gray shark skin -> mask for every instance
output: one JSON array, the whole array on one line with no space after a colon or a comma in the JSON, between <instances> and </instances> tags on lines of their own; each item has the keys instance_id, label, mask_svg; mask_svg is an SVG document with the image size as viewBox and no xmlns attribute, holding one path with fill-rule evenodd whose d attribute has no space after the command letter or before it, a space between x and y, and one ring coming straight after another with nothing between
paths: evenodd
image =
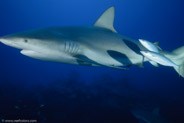
<instances>
[{"instance_id":1,"label":"gray shark skin","mask_svg":"<svg viewBox=\"0 0 184 123\"><path fill-rule=\"evenodd\" d=\"M42 60L49 61L65 63L70 64L80 65L97 66L102 66L121 69L126 69L131 66L134 65L141 67L143 67L143 62L148 61L140 52L146 50L146 48L136 40L132 40L117 33L113 26L114 20L114 7L109 7L111 8L107 9L95 23L93 26L73 27L53 27L28 31L20 32L4 36L0 38L0 41L6 45L20 49L22 54L30 57Z\"/></svg>"},{"instance_id":2,"label":"gray shark skin","mask_svg":"<svg viewBox=\"0 0 184 123\"><path fill-rule=\"evenodd\" d=\"M156 112L151 112L143 110L133 110L132 113L136 118L140 120L140 122L143 121L145 123L171 123L171 122L166 120L159 116L159 112L154 113Z\"/></svg>"}]
</instances>

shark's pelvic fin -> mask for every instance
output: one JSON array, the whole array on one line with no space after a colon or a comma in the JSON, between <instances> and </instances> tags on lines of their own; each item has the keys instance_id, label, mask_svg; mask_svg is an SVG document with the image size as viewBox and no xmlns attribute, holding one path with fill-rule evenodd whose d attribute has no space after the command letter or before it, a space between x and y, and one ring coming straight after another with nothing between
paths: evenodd
<instances>
[{"instance_id":1,"label":"shark's pelvic fin","mask_svg":"<svg viewBox=\"0 0 184 123\"><path fill-rule=\"evenodd\" d=\"M112 32L117 32L114 28L113 24L114 25L115 10L114 6L113 6L111 7L104 12L95 23L94 26L105 28L114 31Z\"/></svg>"},{"instance_id":2,"label":"shark's pelvic fin","mask_svg":"<svg viewBox=\"0 0 184 123\"><path fill-rule=\"evenodd\" d=\"M134 64L141 68L144 68L144 66L142 62L140 63Z\"/></svg>"},{"instance_id":3,"label":"shark's pelvic fin","mask_svg":"<svg viewBox=\"0 0 184 123\"><path fill-rule=\"evenodd\" d=\"M157 63L153 61L149 61L149 63L156 67L159 67L158 63Z\"/></svg>"}]
</instances>

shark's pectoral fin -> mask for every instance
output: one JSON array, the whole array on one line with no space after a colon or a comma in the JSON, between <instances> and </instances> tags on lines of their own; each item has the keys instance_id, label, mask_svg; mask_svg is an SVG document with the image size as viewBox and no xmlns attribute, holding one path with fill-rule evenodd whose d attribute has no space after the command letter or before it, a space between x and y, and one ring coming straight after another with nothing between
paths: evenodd
<instances>
[{"instance_id":1,"label":"shark's pectoral fin","mask_svg":"<svg viewBox=\"0 0 184 123\"><path fill-rule=\"evenodd\" d=\"M99 27L105 28L110 30L114 32L118 32L114 29L113 23L114 24L115 10L115 9L113 6L111 7L105 11L95 23L94 26Z\"/></svg>"},{"instance_id":2,"label":"shark's pectoral fin","mask_svg":"<svg viewBox=\"0 0 184 123\"><path fill-rule=\"evenodd\" d=\"M76 60L80 60L86 63L93 64L100 66L100 64L90 59L84 55L75 55L74 57L78 59Z\"/></svg>"},{"instance_id":3,"label":"shark's pectoral fin","mask_svg":"<svg viewBox=\"0 0 184 123\"><path fill-rule=\"evenodd\" d=\"M97 65L90 63L80 59L77 59L77 61L78 65L91 66L97 66Z\"/></svg>"},{"instance_id":4,"label":"shark's pectoral fin","mask_svg":"<svg viewBox=\"0 0 184 123\"><path fill-rule=\"evenodd\" d=\"M85 63L92 64L92 66L102 66L114 68L124 70L128 70L128 68L124 68L116 66L113 66L101 64L93 60L92 60L86 56L84 55L75 55L76 56L73 56L79 60L81 60L85 62Z\"/></svg>"}]
</instances>

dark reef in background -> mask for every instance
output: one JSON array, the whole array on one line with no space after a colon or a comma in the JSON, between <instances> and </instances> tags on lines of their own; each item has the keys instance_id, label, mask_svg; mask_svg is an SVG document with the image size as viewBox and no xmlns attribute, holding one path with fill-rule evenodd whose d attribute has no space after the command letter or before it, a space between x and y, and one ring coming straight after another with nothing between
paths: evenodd
<instances>
[{"instance_id":1,"label":"dark reef in background","mask_svg":"<svg viewBox=\"0 0 184 123\"><path fill-rule=\"evenodd\" d=\"M48 123L88 123L123 123L121 122L131 123L138 122L138 120L134 118L130 112L133 109L138 109L136 108L144 109L150 111L156 107L160 107L161 111L161 115L173 121L178 120L177 116L173 117L168 117L168 115L172 115L164 111L169 109L170 106L173 112L175 109L180 110L184 109L183 107L177 107L178 104L181 105L173 100L168 101L161 98L158 94L137 89L133 86L128 78L121 78L116 79L107 74L94 79L92 83L88 83L81 81L76 71L71 73L72 78L65 79L61 78L47 85L37 85L33 88L29 90L24 90L20 89L25 85L20 86L10 81L8 81L1 83L0 90L1 105L0 106L0 114L1 118L6 119L37 119L39 122ZM177 113L180 118L183 114ZM184 119L179 119L183 121ZM163 109L167 107L167 109Z\"/></svg>"}]
</instances>

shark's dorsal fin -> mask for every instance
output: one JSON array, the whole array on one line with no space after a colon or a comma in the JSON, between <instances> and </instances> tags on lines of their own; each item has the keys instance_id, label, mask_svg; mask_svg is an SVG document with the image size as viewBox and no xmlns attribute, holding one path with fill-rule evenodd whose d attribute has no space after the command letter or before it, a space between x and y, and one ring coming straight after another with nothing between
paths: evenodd
<instances>
[{"instance_id":1,"label":"shark's dorsal fin","mask_svg":"<svg viewBox=\"0 0 184 123\"><path fill-rule=\"evenodd\" d=\"M114 31L112 32L116 32L116 30L114 28L113 24L114 24L115 10L114 6L111 7L104 12L95 23L94 26L105 28Z\"/></svg>"}]
</instances>

